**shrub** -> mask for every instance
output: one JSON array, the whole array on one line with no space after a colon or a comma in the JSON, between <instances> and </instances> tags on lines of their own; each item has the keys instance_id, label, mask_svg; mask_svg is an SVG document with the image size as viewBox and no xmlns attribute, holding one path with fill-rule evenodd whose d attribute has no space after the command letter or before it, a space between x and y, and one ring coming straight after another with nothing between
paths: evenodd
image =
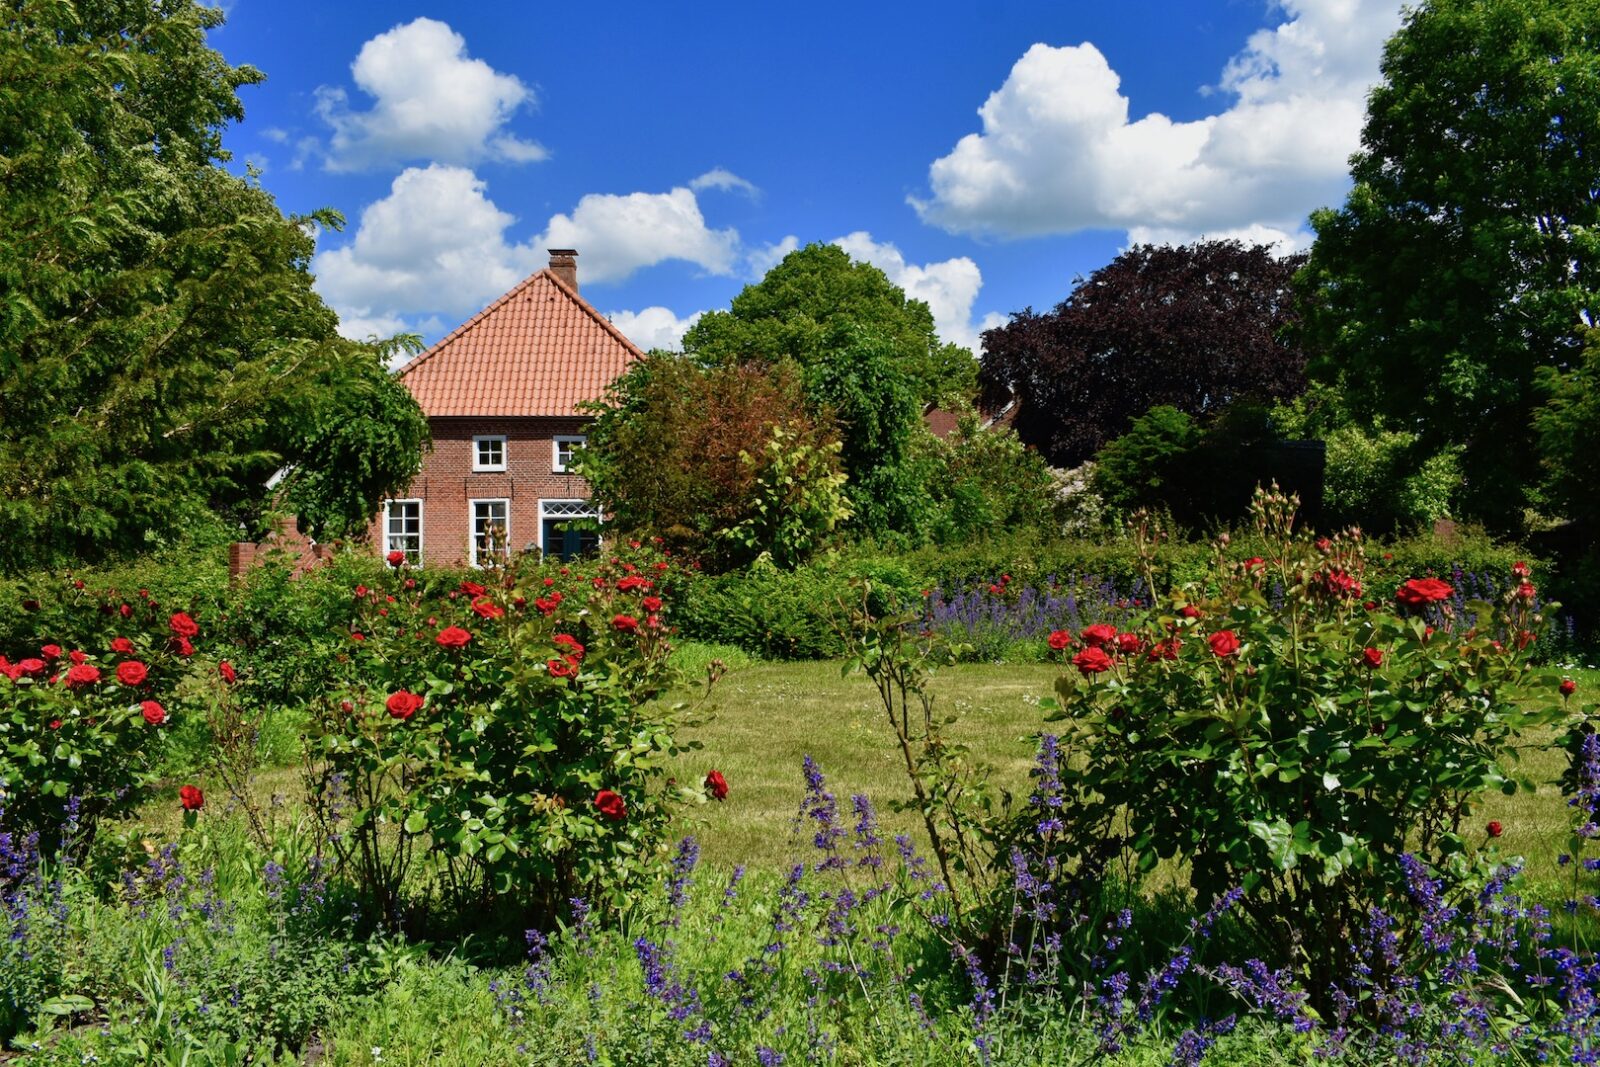
<instances>
[{"instance_id":1,"label":"shrub","mask_svg":"<svg viewBox=\"0 0 1600 1067\"><path fill-rule=\"evenodd\" d=\"M672 685L666 619L674 606L661 597L655 582L671 565L655 552L632 550L623 558L579 570L548 563L525 566L520 573L484 572L451 588L425 587L403 569L377 584L352 588L347 685L318 704L312 776L315 796L343 859L385 921L402 919L401 885L418 851L429 852L454 915L500 901L555 914L579 891L598 901L625 907L628 883L652 859L676 804L702 795L698 785L680 788L664 781L666 761L680 750L675 730L686 722L682 706L653 701Z\"/></svg>"},{"instance_id":2,"label":"shrub","mask_svg":"<svg viewBox=\"0 0 1600 1067\"><path fill-rule=\"evenodd\" d=\"M1253 508L1264 553L1238 563L1219 547L1211 583L1184 585L1120 634L1085 633L1065 652L1075 667L1059 682L1060 718L1074 721L1073 752L1062 773L1078 797L1065 833L1086 873L1126 846L1146 871L1174 856L1186 864L1201 900L1243 886L1245 913L1281 958L1304 968L1313 998L1326 1008L1325 991L1369 909L1395 888L1403 852L1444 870L1476 834L1469 815L1483 790L1531 788L1510 770L1521 730L1556 721L1556 704L1532 711L1515 700L1529 675L1529 647L1547 623L1533 605L1533 585L1513 586L1495 603L1472 603L1473 621L1461 619L1446 582L1375 587L1364 569L1364 545L1355 534L1322 539L1291 530L1292 504L1282 496L1261 494Z\"/></svg>"}]
</instances>

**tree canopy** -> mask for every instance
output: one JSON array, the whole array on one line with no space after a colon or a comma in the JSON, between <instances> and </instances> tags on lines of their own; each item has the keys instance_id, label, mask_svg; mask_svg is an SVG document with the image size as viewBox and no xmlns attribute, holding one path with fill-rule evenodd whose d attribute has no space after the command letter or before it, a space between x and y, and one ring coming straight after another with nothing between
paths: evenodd
<instances>
[{"instance_id":1,"label":"tree canopy","mask_svg":"<svg viewBox=\"0 0 1600 1067\"><path fill-rule=\"evenodd\" d=\"M991 407L1010 397L1018 401L1017 434L1058 466L1073 467L1090 458L1152 408L1163 405L1194 418L1215 414L1239 397L1283 398L1303 388L1303 356L1281 334L1294 319L1292 279L1302 260L1297 257L1277 258L1267 246L1247 247L1229 240L1180 247L1141 245L1130 249L1080 282L1052 313L1038 314L1030 308L1013 315L1007 324L986 333L980 384Z\"/></svg>"},{"instance_id":2,"label":"tree canopy","mask_svg":"<svg viewBox=\"0 0 1600 1067\"><path fill-rule=\"evenodd\" d=\"M877 267L853 260L843 249L831 244L812 243L786 256L759 282L745 287L734 299L729 310L708 312L684 335L683 350L708 363L791 360L806 369L831 358L846 327L880 335L888 346L898 367L914 384L917 399L926 404L971 394L976 367L968 349L939 341L928 304L910 298Z\"/></svg>"},{"instance_id":3,"label":"tree canopy","mask_svg":"<svg viewBox=\"0 0 1600 1067\"><path fill-rule=\"evenodd\" d=\"M428 433L420 410L385 368L385 348L342 340L333 314L311 289L312 228L340 225L337 214L287 218L253 176L229 173L222 129L244 116L236 90L263 77L250 66L231 66L205 43L205 31L221 23L221 11L177 0L19 0L0 23L0 569L131 550L252 521L271 503L270 475L287 468L291 482L318 482L304 493L322 523L375 508L378 497L414 474ZM366 416L382 419L388 435L332 448L329 427Z\"/></svg>"},{"instance_id":4,"label":"tree canopy","mask_svg":"<svg viewBox=\"0 0 1600 1067\"><path fill-rule=\"evenodd\" d=\"M1517 528L1540 483L1540 451L1534 426L1540 368L1558 376L1573 373L1581 354L1580 325L1593 322L1600 276L1596 223L1600 221L1600 128L1600 4L1593 0L1431 0L1414 8L1384 50L1382 83L1371 92L1361 151L1353 159L1354 186L1343 207L1314 214L1316 241L1302 280L1308 304L1305 333L1314 377L1338 385L1350 409L1379 417L1385 429L1419 434L1419 456L1462 445L1461 511L1506 532Z\"/></svg>"}]
</instances>

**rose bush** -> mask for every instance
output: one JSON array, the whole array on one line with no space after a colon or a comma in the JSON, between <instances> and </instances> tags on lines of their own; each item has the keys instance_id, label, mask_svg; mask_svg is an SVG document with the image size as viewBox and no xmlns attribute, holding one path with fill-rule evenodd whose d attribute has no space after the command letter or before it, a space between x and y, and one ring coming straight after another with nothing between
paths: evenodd
<instances>
[{"instance_id":1,"label":"rose bush","mask_svg":"<svg viewBox=\"0 0 1600 1067\"><path fill-rule=\"evenodd\" d=\"M112 590L90 590L81 582L68 582L58 594L40 594L28 607L40 621L40 643L0 653L0 803L12 828L38 833L51 848L65 836L83 839L91 836L102 819L132 809L152 780L166 735L182 707L177 684L192 673L197 644L204 643L204 629L187 611L171 611L143 591L125 597Z\"/></svg>"},{"instance_id":2,"label":"rose bush","mask_svg":"<svg viewBox=\"0 0 1600 1067\"><path fill-rule=\"evenodd\" d=\"M1061 677L1053 719L1070 722L1062 775L1073 797L1058 846L1069 869L1093 879L1126 848L1146 871L1164 860L1181 860L1200 901L1243 887L1242 908L1260 934L1306 974L1309 989L1324 990L1359 924L1394 886L1400 855L1410 851L1442 870L1464 870L1468 838L1483 827L1469 818L1482 793L1530 788L1511 768L1520 730L1557 721L1563 713L1554 700L1534 710L1517 701L1534 677L1528 658L1546 622L1524 573L1498 602L1469 605L1475 628L1456 617L1448 583L1428 575L1385 590L1365 589L1363 543L1357 530L1326 539L1293 530L1293 501L1276 493L1258 494L1252 512L1265 557L1233 561L1222 538L1207 580L1180 587L1110 641L1103 632L1085 633L1059 653L1077 667ZM1152 543L1147 526L1135 533L1143 546ZM1559 683L1552 676L1543 691L1554 697Z\"/></svg>"},{"instance_id":3,"label":"rose bush","mask_svg":"<svg viewBox=\"0 0 1600 1067\"><path fill-rule=\"evenodd\" d=\"M348 867L387 921L403 920L402 879L421 862L457 915L500 901L546 915L562 910L574 895L623 905L630 885L657 858L676 802L703 800L716 786L680 786L666 779L666 762L683 747L677 729L690 721L688 708L659 701L674 681L668 662L674 561L652 547L633 544L611 559L582 564L526 561L513 571L488 570L469 578L411 575L405 568L351 589L343 685L321 700L310 758L313 792Z\"/></svg>"}]
</instances>

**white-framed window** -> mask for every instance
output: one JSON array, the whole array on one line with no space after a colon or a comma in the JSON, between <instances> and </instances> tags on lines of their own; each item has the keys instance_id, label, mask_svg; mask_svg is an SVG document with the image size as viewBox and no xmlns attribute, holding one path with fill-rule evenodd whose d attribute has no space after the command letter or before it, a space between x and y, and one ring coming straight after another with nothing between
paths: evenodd
<instances>
[{"instance_id":1,"label":"white-framed window","mask_svg":"<svg viewBox=\"0 0 1600 1067\"><path fill-rule=\"evenodd\" d=\"M471 530L470 561L473 566L482 566L485 561L495 556L506 557L510 543L509 500L502 498L469 500L469 517Z\"/></svg>"},{"instance_id":2,"label":"white-framed window","mask_svg":"<svg viewBox=\"0 0 1600 1067\"><path fill-rule=\"evenodd\" d=\"M566 561L592 552L600 546L599 534L591 529L570 529L569 524L572 520L600 518L599 511L591 500L573 499L569 500L540 500L540 550L548 558L556 558Z\"/></svg>"},{"instance_id":3,"label":"white-framed window","mask_svg":"<svg viewBox=\"0 0 1600 1067\"><path fill-rule=\"evenodd\" d=\"M502 472L507 470L507 438L503 435L482 435L473 437L473 458L472 471L477 472Z\"/></svg>"},{"instance_id":4,"label":"white-framed window","mask_svg":"<svg viewBox=\"0 0 1600 1067\"><path fill-rule=\"evenodd\" d=\"M558 473L567 472L574 458L574 452L585 444L587 438L583 435L558 435L553 438L553 470Z\"/></svg>"},{"instance_id":5,"label":"white-framed window","mask_svg":"<svg viewBox=\"0 0 1600 1067\"><path fill-rule=\"evenodd\" d=\"M384 509L385 554L398 550L406 554L407 564L418 567L422 561L423 537L422 512L424 502L420 499L394 499L386 502Z\"/></svg>"}]
</instances>

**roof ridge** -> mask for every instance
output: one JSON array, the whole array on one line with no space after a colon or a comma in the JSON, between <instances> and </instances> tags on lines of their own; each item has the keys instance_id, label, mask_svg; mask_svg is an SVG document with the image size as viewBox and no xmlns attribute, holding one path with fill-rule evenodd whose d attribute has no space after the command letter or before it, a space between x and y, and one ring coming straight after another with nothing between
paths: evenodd
<instances>
[{"instance_id":1,"label":"roof ridge","mask_svg":"<svg viewBox=\"0 0 1600 1067\"><path fill-rule=\"evenodd\" d=\"M527 288L544 274L554 279L548 268L541 268L525 278L459 326L447 334L433 345L404 364L395 373L397 378L402 377L430 359L478 324L493 312Z\"/></svg>"},{"instance_id":2,"label":"roof ridge","mask_svg":"<svg viewBox=\"0 0 1600 1067\"><path fill-rule=\"evenodd\" d=\"M551 281L577 305L606 330L615 339L619 341L638 358L644 358L644 352L628 338L605 316L579 295L577 291L566 284L557 273L548 270L542 273L549 273Z\"/></svg>"}]
</instances>

